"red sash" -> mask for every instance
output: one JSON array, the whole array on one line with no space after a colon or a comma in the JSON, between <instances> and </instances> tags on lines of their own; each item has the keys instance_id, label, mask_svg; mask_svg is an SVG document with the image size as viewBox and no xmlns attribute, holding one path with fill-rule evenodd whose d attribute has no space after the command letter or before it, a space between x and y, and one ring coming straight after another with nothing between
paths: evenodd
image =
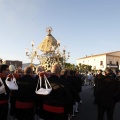
<instances>
[{"instance_id":1,"label":"red sash","mask_svg":"<svg viewBox=\"0 0 120 120\"><path fill-rule=\"evenodd\" d=\"M43 105L43 109L50 112L59 113L64 113L64 107L51 106L44 104Z\"/></svg>"},{"instance_id":2,"label":"red sash","mask_svg":"<svg viewBox=\"0 0 120 120\"><path fill-rule=\"evenodd\" d=\"M16 108L22 109L26 109L33 108L34 107L34 103L32 102L24 102L16 101L16 106L15 104Z\"/></svg>"},{"instance_id":3,"label":"red sash","mask_svg":"<svg viewBox=\"0 0 120 120\"><path fill-rule=\"evenodd\" d=\"M8 102L8 100L0 100L0 104L7 104Z\"/></svg>"}]
</instances>

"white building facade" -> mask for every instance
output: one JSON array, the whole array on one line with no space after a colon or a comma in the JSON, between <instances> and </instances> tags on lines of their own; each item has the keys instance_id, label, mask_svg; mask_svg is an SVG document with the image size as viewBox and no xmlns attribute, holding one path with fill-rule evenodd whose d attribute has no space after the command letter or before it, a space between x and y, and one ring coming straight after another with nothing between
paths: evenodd
<instances>
[{"instance_id":1,"label":"white building facade","mask_svg":"<svg viewBox=\"0 0 120 120\"><path fill-rule=\"evenodd\" d=\"M87 56L86 57L77 59L77 64L78 66L81 62L81 64L90 65L92 66L92 69L97 70L101 69L104 70L108 67L109 68L115 69L119 69L120 63L120 51L114 51L116 52L112 52L100 54L95 55Z\"/></svg>"}]
</instances>

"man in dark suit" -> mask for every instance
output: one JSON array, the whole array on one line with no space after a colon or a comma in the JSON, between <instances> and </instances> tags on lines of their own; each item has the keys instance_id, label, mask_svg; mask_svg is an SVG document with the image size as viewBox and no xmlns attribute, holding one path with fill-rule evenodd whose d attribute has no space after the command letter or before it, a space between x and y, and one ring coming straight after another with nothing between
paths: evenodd
<instances>
[{"instance_id":1,"label":"man in dark suit","mask_svg":"<svg viewBox=\"0 0 120 120\"><path fill-rule=\"evenodd\" d=\"M113 120L113 116L115 104L115 96L117 89L117 83L114 77L113 76L113 75L110 69L106 69L106 74L104 78L105 79L101 79L97 81L96 92L97 96L95 97L97 97L98 107L98 119L96 120L103 120L103 117L106 110L108 120Z\"/></svg>"},{"instance_id":2,"label":"man in dark suit","mask_svg":"<svg viewBox=\"0 0 120 120\"><path fill-rule=\"evenodd\" d=\"M15 104L16 109L15 114L15 118L17 118L17 120L33 120L34 118L33 119L34 115L34 109L35 93L35 89L36 85L35 80L32 76L33 74L33 69L30 67L26 67L24 70L24 74L21 78L17 80L18 88L16 95L16 106Z\"/></svg>"},{"instance_id":3,"label":"man in dark suit","mask_svg":"<svg viewBox=\"0 0 120 120\"><path fill-rule=\"evenodd\" d=\"M60 77L60 70L61 72L60 66L56 64L57 65L52 66L51 73L52 73L50 77L48 79L52 87L52 90L50 94L43 97L43 108L45 112L45 116L44 120L66 120L69 118L67 118L68 116L66 115L70 114L70 108L69 110L72 101L70 92L69 91L66 87L64 82L63 81Z\"/></svg>"},{"instance_id":4,"label":"man in dark suit","mask_svg":"<svg viewBox=\"0 0 120 120\"><path fill-rule=\"evenodd\" d=\"M6 85L5 82L7 75L9 72L9 66L5 64L1 64L3 65L0 65L0 75L2 82L0 82L0 88L3 84L5 88L5 92L1 92L0 90L0 120L7 120L8 110L8 102L10 90L9 89Z\"/></svg>"},{"instance_id":5,"label":"man in dark suit","mask_svg":"<svg viewBox=\"0 0 120 120\"><path fill-rule=\"evenodd\" d=\"M98 81L102 81L103 80L105 76L102 74L102 70L100 68L97 72L97 76L96 74L94 81L94 87L93 88L94 92L93 90L94 98L94 104L97 104L98 100L97 99L97 95L99 94L96 93L96 89L98 85Z\"/></svg>"}]
</instances>

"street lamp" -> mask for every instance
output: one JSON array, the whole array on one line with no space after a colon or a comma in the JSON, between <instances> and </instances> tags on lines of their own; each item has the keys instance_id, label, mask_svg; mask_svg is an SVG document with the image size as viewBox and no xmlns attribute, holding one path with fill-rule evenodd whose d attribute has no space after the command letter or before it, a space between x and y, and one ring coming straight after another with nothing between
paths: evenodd
<instances>
[{"instance_id":1,"label":"street lamp","mask_svg":"<svg viewBox=\"0 0 120 120\"><path fill-rule=\"evenodd\" d=\"M64 46L63 49L63 55L62 53L63 57L62 55L63 59L63 63L66 63L67 61L70 57L70 53L69 51L66 56L66 52L66 46Z\"/></svg>"},{"instance_id":2,"label":"street lamp","mask_svg":"<svg viewBox=\"0 0 120 120\"><path fill-rule=\"evenodd\" d=\"M25 49L26 55L26 57L27 55L30 60L31 58L31 65L33 62L33 60L36 56L37 58L37 48L34 47L34 41L31 41L32 50L29 54L29 49L27 48Z\"/></svg>"},{"instance_id":3,"label":"street lamp","mask_svg":"<svg viewBox=\"0 0 120 120\"><path fill-rule=\"evenodd\" d=\"M34 41L31 41L32 50L29 54L29 50L27 47L25 51L26 53L26 57L27 55L30 60L31 58L31 63L32 65L34 58L35 60L35 57L39 60L41 65L46 64L48 65L46 66L50 66L56 63L60 64L64 67L63 68L65 67L65 63L66 63L70 56L70 52L69 51L66 56L66 52L66 46L63 46L63 50L64 51L60 52L60 42L58 39L57 43L57 47L52 45L53 46L49 46L51 47L49 52L43 52L42 54L38 54L37 49L38 48L34 47Z\"/></svg>"}]
</instances>

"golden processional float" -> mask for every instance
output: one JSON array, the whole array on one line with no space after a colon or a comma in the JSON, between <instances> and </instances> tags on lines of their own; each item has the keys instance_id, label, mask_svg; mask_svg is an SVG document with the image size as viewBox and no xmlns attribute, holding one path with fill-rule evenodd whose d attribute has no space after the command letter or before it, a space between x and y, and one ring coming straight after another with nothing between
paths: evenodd
<instances>
[{"instance_id":1,"label":"golden processional float","mask_svg":"<svg viewBox=\"0 0 120 120\"><path fill-rule=\"evenodd\" d=\"M48 34L47 35L43 41L42 41L36 49L34 46L34 42L32 41L31 43L32 47L32 51L29 55L28 50L27 48L26 51L26 57L27 55L30 60L31 58L31 66L34 67L33 61L36 56L37 58L38 59L40 63L39 65L43 67L46 70L50 70L52 65L57 64L58 64L63 68L64 68L64 64L66 63L70 56L70 52L69 51L66 55L66 46L64 46L62 52L60 50L60 41L55 39L52 35L51 32L52 32L52 28L50 27L49 26L46 30ZM38 52L38 50L40 50L42 54L39 55Z\"/></svg>"}]
</instances>

